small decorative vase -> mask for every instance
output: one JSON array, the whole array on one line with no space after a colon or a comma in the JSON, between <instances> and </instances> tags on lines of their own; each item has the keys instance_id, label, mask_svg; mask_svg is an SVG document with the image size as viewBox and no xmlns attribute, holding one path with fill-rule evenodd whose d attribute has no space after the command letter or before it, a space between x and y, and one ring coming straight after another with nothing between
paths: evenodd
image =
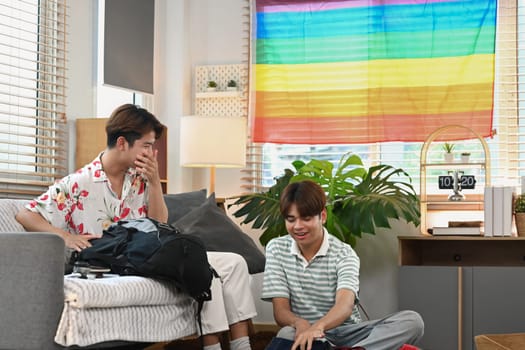
<instances>
[{"instance_id":1,"label":"small decorative vase","mask_svg":"<svg viewBox=\"0 0 525 350\"><path fill-rule=\"evenodd\" d=\"M515 213L515 220L517 231L517 236L520 237L525 237L525 212L519 212Z\"/></svg>"},{"instance_id":2,"label":"small decorative vase","mask_svg":"<svg viewBox=\"0 0 525 350\"><path fill-rule=\"evenodd\" d=\"M453 153L445 153L444 156L444 161L447 163L452 163L453 161L453 157L454 159Z\"/></svg>"}]
</instances>

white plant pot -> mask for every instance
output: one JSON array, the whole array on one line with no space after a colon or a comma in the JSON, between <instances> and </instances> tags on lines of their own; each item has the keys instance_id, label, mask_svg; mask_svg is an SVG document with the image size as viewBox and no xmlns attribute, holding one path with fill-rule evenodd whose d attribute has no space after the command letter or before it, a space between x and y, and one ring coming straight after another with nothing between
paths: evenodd
<instances>
[{"instance_id":1,"label":"white plant pot","mask_svg":"<svg viewBox=\"0 0 525 350\"><path fill-rule=\"evenodd\" d=\"M227 91L237 91L237 87L227 87L227 89L226 87Z\"/></svg>"},{"instance_id":2,"label":"white plant pot","mask_svg":"<svg viewBox=\"0 0 525 350\"><path fill-rule=\"evenodd\" d=\"M461 155L461 162L464 163L468 163L470 159L470 155Z\"/></svg>"},{"instance_id":3,"label":"white plant pot","mask_svg":"<svg viewBox=\"0 0 525 350\"><path fill-rule=\"evenodd\" d=\"M445 153L444 156L444 161L447 163L452 163L454 161L454 157L453 153Z\"/></svg>"},{"instance_id":4,"label":"white plant pot","mask_svg":"<svg viewBox=\"0 0 525 350\"><path fill-rule=\"evenodd\" d=\"M213 92L217 90L217 88L215 87L208 87L206 91L211 92Z\"/></svg>"}]
</instances>

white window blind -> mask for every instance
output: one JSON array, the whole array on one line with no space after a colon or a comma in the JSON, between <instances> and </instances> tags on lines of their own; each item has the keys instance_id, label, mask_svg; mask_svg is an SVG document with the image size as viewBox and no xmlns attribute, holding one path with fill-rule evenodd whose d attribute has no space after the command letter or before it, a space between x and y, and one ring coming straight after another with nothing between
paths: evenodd
<instances>
[{"instance_id":1,"label":"white window blind","mask_svg":"<svg viewBox=\"0 0 525 350\"><path fill-rule=\"evenodd\" d=\"M518 185L520 176L525 175L525 130L523 117L525 110L523 103L525 99L525 4L517 0L499 0L498 5L498 13L496 47L496 72L494 118L493 128L497 134L491 139L487 139L491 154L491 171L492 183ZM421 143L388 142L384 143L353 145L299 145L257 144L251 143L247 150L248 165L243 179L242 192L254 192L261 191L273 184L275 177L282 175L285 168L293 169L291 162L297 159L308 160L313 158L320 159L331 159L335 165L343 153L351 151L359 155L367 167L379 163L383 163L402 168L411 175L415 189L419 192L419 171ZM471 161L475 162L483 157L483 152L478 142L476 140L458 143L459 151L463 150L471 152ZM442 149L436 148L429 153L429 157L442 157Z\"/></svg>"},{"instance_id":2,"label":"white window blind","mask_svg":"<svg viewBox=\"0 0 525 350\"><path fill-rule=\"evenodd\" d=\"M65 0L1 0L0 5L0 197L32 197L43 192L56 179L65 175L67 158L67 134L65 110L65 94L66 36L66 11Z\"/></svg>"}]
</instances>

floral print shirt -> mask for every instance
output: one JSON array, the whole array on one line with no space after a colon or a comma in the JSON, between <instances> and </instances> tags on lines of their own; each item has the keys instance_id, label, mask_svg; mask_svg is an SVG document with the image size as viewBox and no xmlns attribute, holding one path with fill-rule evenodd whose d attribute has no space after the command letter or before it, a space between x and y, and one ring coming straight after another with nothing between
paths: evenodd
<instances>
[{"instance_id":1,"label":"floral print shirt","mask_svg":"<svg viewBox=\"0 0 525 350\"><path fill-rule=\"evenodd\" d=\"M103 230L113 223L123 219L133 219L147 216L147 188L145 179L132 168L126 172L122 190L122 194L120 198L113 191L100 161L101 153L97 158L76 172L65 177L49 187L48 191L29 203L26 208L41 215L52 225L74 234L95 234L102 235Z\"/></svg>"}]
</instances>

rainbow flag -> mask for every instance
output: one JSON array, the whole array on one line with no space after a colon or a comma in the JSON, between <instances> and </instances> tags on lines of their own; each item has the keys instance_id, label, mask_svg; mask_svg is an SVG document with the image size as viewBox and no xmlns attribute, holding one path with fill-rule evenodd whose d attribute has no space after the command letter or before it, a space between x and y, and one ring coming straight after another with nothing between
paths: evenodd
<instances>
[{"instance_id":1,"label":"rainbow flag","mask_svg":"<svg viewBox=\"0 0 525 350\"><path fill-rule=\"evenodd\" d=\"M496 20L497 0L334 0L320 1L280 0L256 0L255 52L253 69L254 79L255 103L252 135L255 142L323 144L393 141L423 141L439 127L452 124L467 126L482 136L490 136L492 127Z\"/></svg>"}]
</instances>

